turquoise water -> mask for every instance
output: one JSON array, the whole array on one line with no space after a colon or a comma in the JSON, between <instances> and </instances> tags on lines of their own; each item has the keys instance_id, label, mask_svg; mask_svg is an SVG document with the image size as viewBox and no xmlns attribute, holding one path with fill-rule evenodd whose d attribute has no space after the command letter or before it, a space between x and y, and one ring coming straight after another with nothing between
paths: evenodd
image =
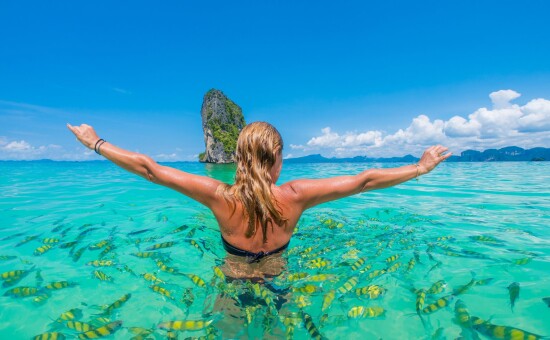
<instances>
[{"instance_id":1,"label":"turquoise water","mask_svg":"<svg viewBox=\"0 0 550 340\"><path fill-rule=\"evenodd\" d=\"M320 333L328 339L360 337L394 339L409 338L458 338L462 328L453 321L455 303L459 298L467 306L469 313L494 324L518 328L541 335L550 335L550 308L541 300L550 294L550 163L446 163L428 175L393 188L362 194L313 208L304 214L285 256L288 260L287 270L270 284L281 290L313 284L315 293L267 293L276 302L287 300L282 309L269 311L261 297L252 304L240 306L239 337L260 338L267 334L282 335L293 326L294 339L311 338L302 321L306 313ZM149 338L165 338L167 333L156 326L170 320L199 320L216 322L228 316L211 312L212 301L222 294L241 293L251 289L249 284L215 282L213 267L221 264L225 255L214 218L206 208L175 192L149 183L106 162L76 163L52 162L0 162L0 274L16 270L26 271L14 281L4 280L0 305L0 334L3 339L25 339L55 329L68 336L80 333L54 321L64 312L78 307L78 321L91 322L101 314L123 323L111 338L128 339L135 335L131 326L156 330ZM398 166L398 164L285 164L280 182L303 177L313 178L356 173L368 167ZM180 272L197 275L205 281L205 287L196 286L188 276L161 271L153 258L141 258L132 255L157 243L176 241L175 246L158 250L164 263ZM439 280L444 280L441 290L427 295L423 308L442 297L449 296L453 299L448 305L430 314L420 312L423 322L416 312L416 290L429 288ZM230 166L177 163L172 165L186 171L231 181L234 169ZM349 311L358 306L383 308L384 314L372 318L348 316ZM172 294L171 299L151 290L152 283L141 277L142 273L153 273L165 282L157 284ZM378 297L356 296L355 289L376 284L383 293ZM508 286L519 282L519 296L512 311ZM109 305L126 294L132 294L128 301L106 313L102 306ZM178 332L179 339L206 335L206 329ZM35 255L36 249L44 245L44 238L59 239L42 255ZM115 265L96 268L86 263L100 259L113 261ZM336 292L331 305L323 310L323 299L333 288ZM68 281L69 287L55 290L46 288L49 283ZM113 281L102 281L92 275L96 269L111 277ZM15 287L27 287L28 297L10 293ZM317 274L328 274L324 281L312 281L307 278ZM304 278L290 282L294 273L306 273ZM188 299L182 302L183 292L192 292L194 300ZM105 240L107 245L95 250L88 248ZM353 277L350 291L346 292L344 283ZM356 268L351 266L360 258L366 261ZM33 300L46 293L47 299L37 302ZM223 338L224 329L217 329L218 338ZM181 225L186 225L181 232L173 233ZM200 250L189 243L195 239ZM418 260L409 268L410 259ZM76 240L74 247L64 247Z\"/></svg>"}]
</instances>

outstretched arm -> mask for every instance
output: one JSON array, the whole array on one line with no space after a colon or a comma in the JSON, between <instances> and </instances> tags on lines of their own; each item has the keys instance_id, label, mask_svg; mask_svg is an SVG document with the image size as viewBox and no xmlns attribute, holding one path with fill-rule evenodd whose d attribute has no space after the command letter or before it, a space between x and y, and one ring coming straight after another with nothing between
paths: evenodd
<instances>
[{"instance_id":1,"label":"outstretched arm","mask_svg":"<svg viewBox=\"0 0 550 340\"><path fill-rule=\"evenodd\" d=\"M439 145L430 147L426 150L417 164L409 165L396 168L380 169L370 169L362 172L354 176L344 176L322 179L309 179L292 181L288 183L295 195L295 200L304 210L322 203L352 195L362 192L390 187L427 173L434 169L437 165L451 156L451 153L443 154L449 149Z\"/></svg>"},{"instance_id":2,"label":"outstretched arm","mask_svg":"<svg viewBox=\"0 0 550 340\"><path fill-rule=\"evenodd\" d=\"M146 155L125 150L105 141L100 147L101 155L126 170L142 177L150 181L176 190L192 198L209 207L215 202L217 188L221 182L211 178L188 173L172 168L160 165ZM77 126L72 126L68 123L67 126L75 135L82 144L90 149L94 149L99 138L95 131L91 126L84 124Z\"/></svg>"}]
</instances>

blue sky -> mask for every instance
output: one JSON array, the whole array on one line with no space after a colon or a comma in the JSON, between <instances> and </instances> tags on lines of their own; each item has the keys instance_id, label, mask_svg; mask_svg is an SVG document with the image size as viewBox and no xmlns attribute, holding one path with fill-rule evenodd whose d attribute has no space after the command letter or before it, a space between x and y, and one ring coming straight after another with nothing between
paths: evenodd
<instances>
[{"instance_id":1,"label":"blue sky","mask_svg":"<svg viewBox=\"0 0 550 340\"><path fill-rule=\"evenodd\" d=\"M101 137L127 149L146 153L158 160L194 160L204 149L200 112L203 94L211 88L220 89L242 107L247 122L262 120L272 122L285 138L285 157L317 153L329 156L398 156L408 153L419 155L425 147L434 143L449 145L455 154L469 148L484 149L509 145L550 147L550 28L543 15L550 12L549 1L496 1L350 2L318 1L299 4L293 1L204 2L82 1L14 1L0 3L0 159L42 159L76 160L97 159L95 155L83 149L65 127L65 123L94 125Z\"/></svg>"}]
</instances>

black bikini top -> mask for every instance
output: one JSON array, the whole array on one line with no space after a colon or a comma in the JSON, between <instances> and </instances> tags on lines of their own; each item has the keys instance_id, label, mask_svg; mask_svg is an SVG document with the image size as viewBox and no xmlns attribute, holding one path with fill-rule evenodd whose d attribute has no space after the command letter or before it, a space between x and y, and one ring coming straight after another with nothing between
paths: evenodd
<instances>
[{"instance_id":1,"label":"black bikini top","mask_svg":"<svg viewBox=\"0 0 550 340\"><path fill-rule=\"evenodd\" d=\"M234 246L229 243L221 236L222 242L224 247L227 252L233 255L244 257L246 257L248 263L259 262L263 258L267 256L281 252L285 250L289 246L290 241L284 245L272 251L265 252L261 251L257 253L251 252L238 248Z\"/></svg>"}]
</instances>

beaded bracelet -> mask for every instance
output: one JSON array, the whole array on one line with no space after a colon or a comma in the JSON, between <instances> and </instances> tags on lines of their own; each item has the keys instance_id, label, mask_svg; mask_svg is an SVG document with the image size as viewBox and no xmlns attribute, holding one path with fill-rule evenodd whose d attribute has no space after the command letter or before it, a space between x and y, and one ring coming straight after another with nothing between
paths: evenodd
<instances>
[{"instance_id":1,"label":"beaded bracelet","mask_svg":"<svg viewBox=\"0 0 550 340\"><path fill-rule=\"evenodd\" d=\"M95 144L94 149L94 151L99 155L101 155L99 151L100 146L105 142L105 140L100 138ZM99 143L99 147L98 145Z\"/></svg>"}]
</instances>

